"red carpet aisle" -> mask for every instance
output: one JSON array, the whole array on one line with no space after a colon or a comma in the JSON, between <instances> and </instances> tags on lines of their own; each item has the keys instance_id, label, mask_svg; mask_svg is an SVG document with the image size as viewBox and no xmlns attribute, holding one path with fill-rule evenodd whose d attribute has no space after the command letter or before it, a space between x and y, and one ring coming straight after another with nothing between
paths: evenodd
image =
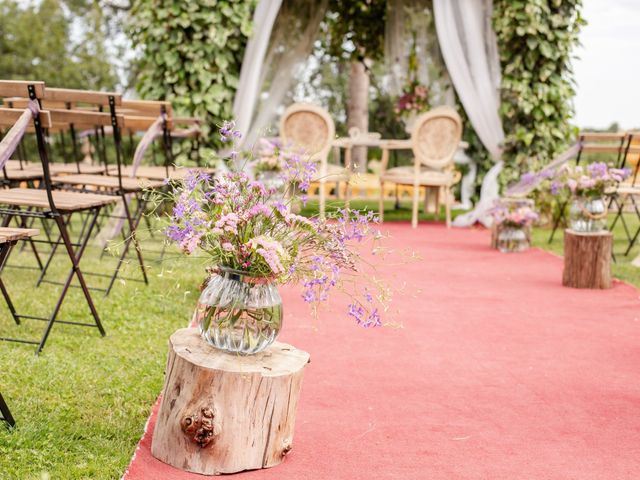
<instances>
[{"instance_id":1,"label":"red carpet aisle","mask_svg":"<svg viewBox=\"0 0 640 480\"><path fill-rule=\"evenodd\" d=\"M310 352L312 360L305 373L293 451L283 464L272 469L237 474L241 479L345 479L453 480L458 479L581 479L640 479L640 291L617 281L610 291L581 291L561 287L562 260L539 250L508 256L489 249L488 231L461 230L423 224L415 231L405 224L384 224L393 236L393 246L402 245L419 253L423 260L387 270L389 279L399 285L406 281L406 292L394 301L404 328L362 330L336 311L326 312L318 322L310 321L307 307L293 290L284 292L286 315L282 339ZM152 458L149 451L155 415L124 478L128 480L203 479L199 476L182 473Z\"/></svg>"}]
</instances>

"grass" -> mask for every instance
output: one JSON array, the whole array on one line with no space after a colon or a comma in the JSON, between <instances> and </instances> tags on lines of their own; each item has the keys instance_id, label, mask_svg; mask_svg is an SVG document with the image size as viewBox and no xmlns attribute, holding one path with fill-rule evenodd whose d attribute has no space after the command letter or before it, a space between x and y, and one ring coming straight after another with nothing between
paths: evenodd
<instances>
[{"instance_id":1,"label":"grass","mask_svg":"<svg viewBox=\"0 0 640 480\"><path fill-rule=\"evenodd\" d=\"M202 259L185 259L172 250L161 264L153 260L161 246L159 239L146 238L143 244L150 267L150 286L129 280L118 282L108 298L97 292L94 297L108 335L102 339L95 328L55 325L44 353L36 358L33 347L0 341L1 370L0 389L19 423L13 431L0 427L0 479L118 479L128 465L153 404L162 387L168 337L172 332L188 323L199 293L198 287L204 276ZM47 284L35 289L36 271L8 267L2 277L22 313L46 314L55 301L59 287ZM5 307L0 312L0 336L40 337L43 326L41 322L27 320L20 326L14 325ZM73 289L63 308L61 318L86 322L88 311L78 289ZM87 249L83 263L85 271L110 272L115 264L114 258L100 256L100 250L94 246ZM638 251L637 247L629 257L618 256L618 262L612 266L616 276L640 287L640 270L630 265L630 260ZM562 253L562 234L551 245L546 244L549 230L535 229L533 244L557 253ZM397 211L387 202L385 220L409 220L411 213L407 202ZM17 248L9 259L12 265L35 266L32 253ZM68 267L65 257L58 255L55 267L48 278L62 279ZM354 208L377 208L377 201L352 201ZM139 278L140 274L133 264L127 264L124 276ZM616 252L623 250L622 230L616 229ZM311 201L303 212L312 214L318 206ZM103 286L106 280L92 277L89 284ZM341 202L329 202L329 209L340 208ZM432 215L421 215L421 220L432 219Z\"/></svg>"},{"instance_id":2,"label":"grass","mask_svg":"<svg viewBox=\"0 0 640 480\"><path fill-rule=\"evenodd\" d=\"M153 404L162 386L168 337L175 329L187 326L198 295L198 286L205 276L200 261L181 260L179 264L170 258L162 265L151 262L150 286L131 281L118 282L109 297L97 292L93 295L108 336L101 338L96 328L55 325L43 354L35 357L35 346L0 342L1 369L0 389L17 421L17 426L12 432L0 426L0 479L119 479L131 458ZM36 272L8 267L2 277L21 313L47 315L61 287L47 284L35 289ZM3 305L0 315L0 335L36 339L41 335L44 323L25 319L22 325L16 326ZM79 289L73 289L63 305L61 319L87 321L89 314ZM98 247L89 247L82 263L84 271L111 272L115 264L115 258L101 258ZM33 255L28 251L20 252L17 247L8 261L11 265L35 266ZM68 267L68 260L61 255L56 257L56 267L47 278L62 280ZM146 240L144 246L145 251L160 250L160 241ZM124 276L140 278L140 273L130 264L125 266ZM105 285L105 279L89 278L90 285ZM150 260L159 254L146 253Z\"/></svg>"}]
</instances>

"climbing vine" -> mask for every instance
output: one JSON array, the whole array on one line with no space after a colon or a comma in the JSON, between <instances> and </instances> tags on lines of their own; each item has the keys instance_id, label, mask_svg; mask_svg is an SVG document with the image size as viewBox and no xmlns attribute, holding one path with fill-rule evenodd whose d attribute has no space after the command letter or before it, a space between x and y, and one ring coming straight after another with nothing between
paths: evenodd
<instances>
[{"instance_id":1,"label":"climbing vine","mask_svg":"<svg viewBox=\"0 0 640 480\"><path fill-rule=\"evenodd\" d=\"M133 43L141 49L136 68L136 87L142 98L156 100L170 100L177 112L184 115L196 116L205 120L206 124L203 138L211 142L218 137L209 134L210 129L221 121L232 117L233 98L237 87L245 45L252 28L252 14L256 0L138 0L133 3L128 30Z\"/></svg>"},{"instance_id":2,"label":"climbing vine","mask_svg":"<svg viewBox=\"0 0 640 480\"><path fill-rule=\"evenodd\" d=\"M497 38L502 73L501 102L500 114L505 132L504 154L505 168L502 179L504 183L510 183L525 171L537 168L565 148L575 133L569 122L573 114L572 99L575 93L571 60L572 49L578 44L578 32L585 23L580 14L582 0L494 0L493 23Z\"/></svg>"}]
</instances>

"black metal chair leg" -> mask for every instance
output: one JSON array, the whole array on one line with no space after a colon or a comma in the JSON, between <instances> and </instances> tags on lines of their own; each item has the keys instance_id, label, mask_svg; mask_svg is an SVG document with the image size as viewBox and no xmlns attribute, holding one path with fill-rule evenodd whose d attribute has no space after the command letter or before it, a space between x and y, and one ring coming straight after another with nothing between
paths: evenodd
<instances>
[{"instance_id":1,"label":"black metal chair leg","mask_svg":"<svg viewBox=\"0 0 640 480\"><path fill-rule=\"evenodd\" d=\"M137 255L138 261L143 277L145 284L148 284L148 279L141 250L135 234L145 207L142 205L143 200L140 200L136 212L134 219L131 216L128 204L124 195L122 196L125 214L129 227L129 235L125 240L116 268L105 293L105 297L109 294L117 278L122 264L123 264L129 249L130 244L133 242Z\"/></svg>"},{"instance_id":2,"label":"black metal chair leg","mask_svg":"<svg viewBox=\"0 0 640 480\"><path fill-rule=\"evenodd\" d=\"M36 283L36 286L39 287L43 281L54 256L57 250L57 248L61 241L62 236L60 232L56 241L52 244L50 253L44 266L41 270L41 273ZM68 220L70 222L70 215Z\"/></svg>"},{"instance_id":3,"label":"black metal chair leg","mask_svg":"<svg viewBox=\"0 0 640 480\"><path fill-rule=\"evenodd\" d=\"M40 353L44 347L63 302L65 298L74 276L77 278L97 327L103 337L105 335L105 331L102 325L97 311L83 275L79 267L79 263L90 239L91 233L95 225L100 209L96 208L85 236L80 241L80 247L75 253L65 224L63 220L60 216L56 216L55 220L60 232L70 260L72 263L72 267L63 286L61 294L48 321L37 349L36 354Z\"/></svg>"},{"instance_id":4,"label":"black metal chair leg","mask_svg":"<svg viewBox=\"0 0 640 480\"><path fill-rule=\"evenodd\" d=\"M14 427L15 425L15 420L12 415L4 399L0 393L0 412L2 415L0 419L1 420L5 421L10 427Z\"/></svg>"},{"instance_id":5,"label":"black metal chair leg","mask_svg":"<svg viewBox=\"0 0 640 480\"><path fill-rule=\"evenodd\" d=\"M20 321L13 303L4 284L0 277L0 291L2 294L13 318L15 323L19 326ZM0 245L0 274L2 273L8 257L13 246L17 242L8 242Z\"/></svg>"}]
</instances>

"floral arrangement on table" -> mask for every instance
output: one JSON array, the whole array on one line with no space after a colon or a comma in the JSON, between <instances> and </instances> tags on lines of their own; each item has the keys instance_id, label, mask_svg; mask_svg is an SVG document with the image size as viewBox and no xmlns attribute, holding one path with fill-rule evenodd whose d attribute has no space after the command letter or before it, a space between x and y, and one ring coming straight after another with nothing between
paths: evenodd
<instances>
[{"instance_id":1,"label":"floral arrangement on table","mask_svg":"<svg viewBox=\"0 0 640 480\"><path fill-rule=\"evenodd\" d=\"M375 226L378 220L374 213L343 209L325 218L308 218L292 213L289 206L300 195L304 195L316 170L316 162L296 152L280 152L277 157L283 159L281 174L288 191L280 192L250 178L245 172L231 171L215 177L203 172L192 172L169 194L174 204L165 232L169 240L178 244L184 253L191 254L199 250L207 255L212 275L202 293L195 316L203 337L215 346L230 351L245 353L256 353L272 343L281 328L282 308L277 286L292 283L302 285L302 298L312 306L315 312L319 303L326 301L333 290L347 291L350 299L346 313L363 327L376 327L382 325L381 313L385 310L389 295L388 290L376 283L374 275L360 275L365 262L355 244L379 240L380 234ZM232 141L240 136L231 122L225 123L220 131L224 139Z\"/></svg>"},{"instance_id":2,"label":"floral arrangement on table","mask_svg":"<svg viewBox=\"0 0 640 480\"><path fill-rule=\"evenodd\" d=\"M539 216L535 210L523 200L512 199L512 200L499 200L490 212L496 226L495 231L495 245L497 249L504 253L511 252L519 252L528 249L530 245L530 228L533 223L538 220Z\"/></svg>"},{"instance_id":3,"label":"floral arrangement on table","mask_svg":"<svg viewBox=\"0 0 640 480\"><path fill-rule=\"evenodd\" d=\"M410 82L409 82L398 99L394 109L395 113L405 118L409 118L414 117L429 110L430 109L429 94L429 89L415 80Z\"/></svg>"}]
</instances>

